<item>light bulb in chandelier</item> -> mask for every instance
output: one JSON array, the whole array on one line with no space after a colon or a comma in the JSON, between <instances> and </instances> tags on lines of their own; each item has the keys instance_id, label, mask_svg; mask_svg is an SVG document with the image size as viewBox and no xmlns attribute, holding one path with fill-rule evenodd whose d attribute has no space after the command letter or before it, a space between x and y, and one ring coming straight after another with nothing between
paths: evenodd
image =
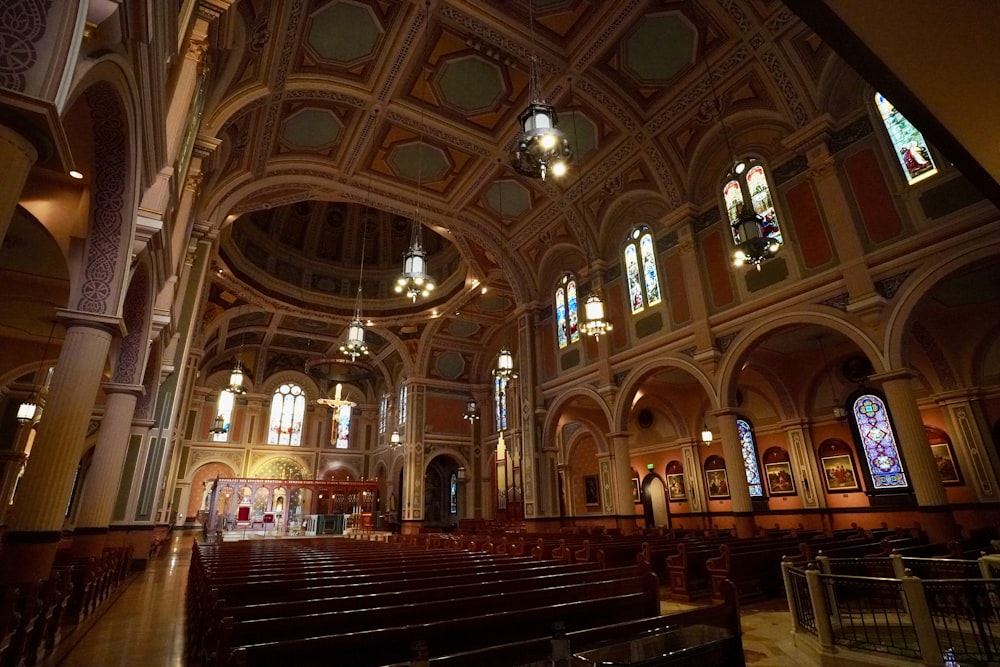
<instances>
[{"instance_id":1,"label":"light bulb in chandelier","mask_svg":"<svg viewBox=\"0 0 1000 667\"><path fill-rule=\"evenodd\" d=\"M603 301L596 292L592 292L588 297L584 305L584 320L580 326L582 332L586 335L598 338L613 329L613 324L605 317L605 306Z\"/></svg>"}]
</instances>

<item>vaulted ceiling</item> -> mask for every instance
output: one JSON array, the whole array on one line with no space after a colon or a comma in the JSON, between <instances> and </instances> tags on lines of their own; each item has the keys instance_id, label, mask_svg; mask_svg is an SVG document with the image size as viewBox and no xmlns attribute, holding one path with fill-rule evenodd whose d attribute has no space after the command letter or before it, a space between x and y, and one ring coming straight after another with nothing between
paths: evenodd
<instances>
[{"instance_id":1,"label":"vaulted ceiling","mask_svg":"<svg viewBox=\"0 0 1000 667\"><path fill-rule=\"evenodd\" d=\"M218 28L227 50L212 54L212 73L203 107L201 135L219 143L206 165L200 219L218 229L220 246L206 318L207 338L231 341L208 360L231 348L239 323L232 315L257 310L263 314L245 325L261 343L323 353L331 351L353 311L360 277L364 312L379 343L400 351L430 325L446 347L472 350L462 361L465 375L482 363L471 356L497 340L517 304L545 303L557 273L569 269L590 280L590 266L613 266L623 231L638 221L653 222L687 202L699 213L717 209L715 187L725 170L728 150L718 122L720 107L733 144L779 163L792 155L781 140L816 119L825 104L823 89L846 70L829 48L778 0L668 1L520 0L238 0ZM544 181L525 178L509 168L509 150L519 129L516 115L529 103L530 62L537 62L540 96L555 106L574 151L569 175ZM429 301L414 303L390 290L409 241L409 220L419 219L439 289Z\"/></svg>"}]
</instances>

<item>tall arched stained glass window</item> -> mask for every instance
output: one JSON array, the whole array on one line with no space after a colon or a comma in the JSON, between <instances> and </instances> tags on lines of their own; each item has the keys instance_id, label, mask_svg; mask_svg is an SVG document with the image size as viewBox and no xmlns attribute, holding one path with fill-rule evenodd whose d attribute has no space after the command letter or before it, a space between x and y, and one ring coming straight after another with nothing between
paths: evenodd
<instances>
[{"instance_id":1,"label":"tall arched stained glass window","mask_svg":"<svg viewBox=\"0 0 1000 667\"><path fill-rule=\"evenodd\" d=\"M878 396L871 394L863 394L853 402L853 414L875 489L905 488L909 486L903 469L895 439L884 402Z\"/></svg>"},{"instance_id":2,"label":"tall arched stained glass window","mask_svg":"<svg viewBox=\"0 0 1000 667\"><path fill-rule=\"evenodd\" d=\"M779 243L783 243L782 236L768 182L763 164L754 158L746 158L737 164L727 178L722 190L727 215L735 243L740 244L743 240L740 236L738 227L733 226L742 211L744 204L742 188L747 188L754 211L764 220L761 229L763 235Z\"/></svg>"},{"instance_id":3,"label":"tall arched stained glass window","mask_svg":"<svg viewBox=\"0 0 1000 667\"><path fill-rule=\"evenodd\" d=\"M628 283L628 290L631 312L636 315L647 307L660 303L661 295L655 259L654 243L652 234L646 226L639 226L632 231L623 251L623 257L625 272Z\"/></svg>"},{"instance_id":4,"label":"tall arched stained glass window","mask_svg":"<svg viewBox=\"0 0 1000 667\"><path fill-rule=\"evenodd\" d=\"M352 410L350 405L339 405L337 409L336 434L335 448L342 449L348 448Z\"/></svg>"},{"instance_id":5,"label":"tall arched stained glass window","mask_svg":"<svg viewBox=\"0 0 1000 667\"><path fill-rule=\"evenodd\" d=\"M270 414L267 444L273 444L297 446L301 445L301 432L305 409L305 397L302 390L298 385L290 384L283 384L273 393Z\"/></svg>"},{"instance_id":6,"label":"tall arched stained glass window","mask_svg":"<svg viewBox=\"0 0 1000 667\"><path fill-rule=\"evenodd\" d=\"M389 399L388 395L383 394L380 402L378 422L378 433L381 434L386 432L388 417Z\"/></svg>"},{"instance_id":7,"label":"tall arched stained glass window","mask_svg":"<svg viewBox=\"0 0 1000 667\"><path fill-rule=\"evenodd\" d=\"M398 401L398 406L397 410L398 414L398 418L397 423L400 425L405 425L406 416L407 387L405 384L400 387Z\"/></svg>"},{"instance_id":8,"label":"tall arched stained glass window","mask_svg":"<svg viewBox=\"0 0 1000 667\"><path fill-rule=\"evenodd\" d=\"M751 425L745 419L737 419L736 423L741 445L741 451L745 469L745 473L750 496L758 498L763 497L763 488L760 475L756 446Z\"/></svg>"},{"instance_id":9,"label":"tall arched stained glass window","mask_svg":"<svg viewBox=\"0 0 1000 667\"><path fill-rule=\"evenodd\" d=\"M228 442L233 410L235 401L234 395L228 390L221 391L217 402L216 414L223 417L223 432L217 432L212 434L212 440L216 442Z\"/></svg>"},{"instance_id":10,"label":"tall arched stained glass window","mask_svg":"<svg viewBox=\"0 0 1000 667\"><path fill-rule=\"evenodd\" d=\"M507 429L507 393L508 379L501 377L495 377L494 382L495 420L497 431L501 431Z\"/></svg>"},{"instance_id":11,"label":"tall arched stained glass window","mask_svg":"<svg viewBox=\"0 0 1000 667\"><path fill-rule=\"evenodd\" d=\"M920 132L880 93L874 93L874 100L892 144L896 155L908 184L912 184L936 174L937 170L926 142Z\"/></svg>"},{"instance_id":12,"label":"tall arched stained glass window","mask_svg":"<svg viewBox=\"0 0 1000 667\"><path fill-rule=\"evenodd\" d=\"M560 279L554 298L556 312L558 345L560 349L580 340L578 314L576 282L571 275L567 274Z\"/></svg>"},{"instance_id":13,"label":"tall arched stained glass window","mask_svg":"<svg viewBox=\"0 0 1000 667\"><path fill-rule=\"evenodd\" d=\"M449 495L450 501L449 514L456 514L458 510L458 479L457 474L453 472L449 478Z\"/></svg>"}]
</instances>

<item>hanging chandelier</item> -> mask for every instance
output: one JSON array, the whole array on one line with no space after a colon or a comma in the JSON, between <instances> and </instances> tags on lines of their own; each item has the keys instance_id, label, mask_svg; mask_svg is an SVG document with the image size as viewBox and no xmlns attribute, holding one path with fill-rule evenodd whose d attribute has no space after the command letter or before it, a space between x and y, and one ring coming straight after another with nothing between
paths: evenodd
<instances>
[{"instance_id":1,"label":"hanging chandelier","mask_svg":"<svg viewBox=\"0 0 1000 667\"><path fill-rule=\"evenodd\" d=\"M209 429L209 432L213 434L220 434L228 432L228 427L225 421L224 415L220 413L213 421L213 427Z\"/></svg>"},{"instance_id":2,"label":"hanging chandelier","mask_svg":"<svg viewBox=\"0 0 1000 667\"><path fill-rule=\"evenodd\" d=\"M346 356L350 357L353 362L360 356L366 356L370 353L365 340L366 328L362 320L363 276L368 228L368 215L370 204L362 221L362 240L358 287L357 291L353 318L348 327L346 338L339 347L339 351ZM369 203L371 196L371 183L369 179Z\"/></svg>"},{"instance_id":3,"label":"hanging chandelier","mask_svg":"<svg viewBox=\"0 0 1000 667\"><path fill-rule=\"evenodd\" d=\"M518 377L514 369L514 360L511 352L506 346L502 346L498 354L496 366L493 372L494 377L505 379L514 379Z\"/></svg>"},{"instance_id":4,"label":"hanging chandelier","mask_svg":"<svg viewBox=\"0 0 1000 667\"><path fill-rule=\"evenodd\" d=\"M734 187L739 190L739 201L735 202L736 216L730 223L735 245L733 256L733 266L753 265L760 272L762 263L776 254L780 248L780 239L769 236L767 232L767 223L761 215L756 212L748 179L747 162L736 157L724 119L720 100L715 83L715 78L709 66L706 53L705 66L714 101L715 108L732 167L726 186L727 191Z\"/></svg>"},{"instance_id":5,"label":"hanging chandelier","mask_svg":"<svg viewBox=\"0 0 1000 667\"><path fill-rule=\"evenodd\" d=\"M412 221L410 245L403 258L403 273L397 280L394 288L396 293L403 293L415 303L418 296L425 298L436 288L433 279L427 272L426 253L422 246L420 205L422 196L424 140L425 116L424 105L420 106L420 145L417 161L417 177L416 212ZM423 65L428 61L428 28L430 20L430 8L428 3L424 24L423 47ZM427 88L429 84L425 76L424 84Z\"/></svg>"},{"instance_id":6,"label":"hanging chandelier","mask_svg":"<svg viewBox=\"0 0 1000 667\"><path fill-rule=\"evenodd\" d=\"M595 290L587 298L584 305L584 319L580 326L581 331L586 335L596 338L607 333L613 329L613 325L605 316L605 306L603 301Z\"/></svg>"},{"instance_id":7,"label":"hanging chandelier","mask_svg":"<svg viewBox=\"0 0 1000 667\"><path fill-rule=\"evenodd\" d=\"M466 408L462 418L468 421L473 422L480 419L477 403L475 399L469 399L466 404Z\"/></svg>"},{"instance_id":8,"label":"hanging chandelier","mask_svg":"<svg viewBox=\"0 0 1000 667\"><path fill-rule=\"evenodd\" d=\"M539 79L536 53L532 53L529 62L529 106L517 116L521 131L515 139L513 152L511 156L511 164L518 173L533 178L544 180L549 173L557 177L561 176L567 171L567 161L571 153L570 146L565 134L557 128L558 119L554 108L543 100L539 91ZM532 1L528 0L528 5L531 40L533 50L535 46Z\"/></svg>"},{"instance_id":9,"label":"hanging chandelier","mask_svg":"<svg viewBox=\"0 0 1000 667\"><path fill-rule=\"evenodd\" d=\"M244 386L244 371L242 367L241 362L237 359L230 374L229 383L225 390L236 395L241 395L246 393L246 390Z\"/></svg>"},{"instance_id":10,"label":"hanging chandelier","mask_svg":"<svg viewBox=\"0 0 1000 667\"><path fill-rule=\"evenodd\" d=\"M54 320L50 327L50 331L40 359L38 367L33 377L33 382L36 383L28 400L22 402L19 406L16 415L16 420L18 424L23 425L33 422L40 412L38 406L36 398L41 389L37 384L54 332L56 324Z\"/></svg>"},{"instance_id":11,"label":"hanging chandelier","mask_svg":"<svg viewBox=\"0 0 1000 667\"><path fill-rule=\"evenodd\" d=\"M415 218L412 223L411 240L409 250L404 254L403 263L403 273L397 280L395 286L395 293L405 293L414 303L418 296L427 298L435 287L434 279L427 273L426 253L421 244L421 223ZM419 196L419 180L418 182L418 198Z\"/></svg>"},{"instance_id":12,"label":"hanging chandelier","mask_svg":"<svg viewBox=\"0 0 1000 667\"><path fill-rule=\"evenodd\" d=\"M765 231L767 224L763 217L756 212L749 189L749 183L744 175L746 171L746 162L734 160L734 167L729 176L731 182L737 182L742 199L738 206L738 216L731 224L736 248L733 255L734 266L753 265L760 272L762 263L776 254L780 248L780 241L769 236Z\"/></svg>"}]
</instances>

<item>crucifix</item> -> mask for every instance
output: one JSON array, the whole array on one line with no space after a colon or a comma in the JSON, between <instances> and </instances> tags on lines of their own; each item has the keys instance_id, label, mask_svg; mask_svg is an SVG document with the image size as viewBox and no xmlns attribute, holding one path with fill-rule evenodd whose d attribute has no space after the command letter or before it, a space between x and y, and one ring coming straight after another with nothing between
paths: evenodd
<instances>
[{"instance_id":1,"label":"crucifix","mask_svg":"<svg viewBox=\"0 0 1000 667\"><path fill-rule=\"evenodd\" d=\"M357 403L342 398L342 383L337 383L335 387L334 399L321 398L316 400L318 404L329 406L332 410L332 419L330 437L330 445L336 445L339 433L341 409L344 407L353 407Z\"/></svg>"}]
</instances>

